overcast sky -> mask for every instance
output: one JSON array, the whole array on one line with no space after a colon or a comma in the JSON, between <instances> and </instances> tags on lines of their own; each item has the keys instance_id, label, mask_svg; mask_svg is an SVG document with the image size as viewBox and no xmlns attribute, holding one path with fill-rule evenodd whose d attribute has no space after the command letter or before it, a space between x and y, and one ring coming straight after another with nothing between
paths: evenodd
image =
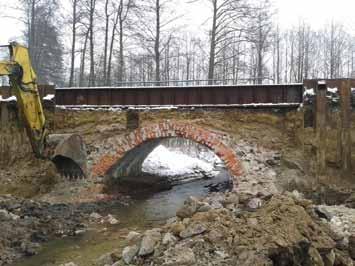
<instances>
[{"instance_id":1,"label":"overcast sky","mask_svg":"<svg viewBox=\"0 0 355 266\"><path fill-rule=\"evenodd\" d=\"M322 27L333 19L343 23L348 31L355 34L355 18L354 14L355 8L355 0L273 0L278 11L278 20L281 27L286 28L297 24L302 18L308 22L316 29ZM19 16L18 11L6 8L9 4L10 0L0 0L0 44L5 44L10 40L18 40L24 27L15 19L9 17L15 17ZM185 4L181 5L182 9L186 13L183 19L187 22L194 31L200 28L210 15L210 9L200 4L196 3L192 5ZM181 2L187 3L189 0L181 0Z\"/></svg>"}]
</instances>

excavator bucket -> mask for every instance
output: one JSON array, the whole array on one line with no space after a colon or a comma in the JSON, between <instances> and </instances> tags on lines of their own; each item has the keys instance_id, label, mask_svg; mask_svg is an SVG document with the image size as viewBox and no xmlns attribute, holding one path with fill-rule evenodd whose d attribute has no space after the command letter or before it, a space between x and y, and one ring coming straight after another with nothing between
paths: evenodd
<instances>
[{"instance_id":1,"label":"excavator bucket","mask_svg":"<svg viewBox=\"0 0 355 266\"><path fill-rule=\"evenodd\" d=\"M85 178L88 176L87 169L87 156L86 147L80 135L74 134L50 134L47 139L47 145L52 146L54 151L50 158L55 165L59 173L67 178L72 179Z\"/></svg>"}]
</instances>

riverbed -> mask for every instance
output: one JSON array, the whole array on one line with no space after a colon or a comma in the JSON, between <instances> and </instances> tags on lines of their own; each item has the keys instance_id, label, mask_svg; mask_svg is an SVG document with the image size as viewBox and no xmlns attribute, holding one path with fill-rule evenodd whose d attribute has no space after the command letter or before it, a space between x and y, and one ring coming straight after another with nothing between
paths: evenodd
<instances>
[{"instance_id":1,"label":"riverbed","mask_svg":"<svg viewBox=\"0 0 355 266\"><path fill-rule=\"evenodd\" d=\"M156 193L143 192L131 194L132 202L126 206L119 204L110 207L101 211L100 215L104 216L110 214L118 219L119 223L115 225L95 223L89 225L85 232L74 237L65 237L50 241L42 245L40 252L36 255L22 259L11 266L51 266L58 265L72 261L78 265L92 265L94 260L106 252L116 249L120 250L124 247L126 234L131 231L143 231L149 228L155 227L165 223L166 219L174 216L177 209L181 207L185 199L190 196L203 197L214 191L225 191L231 189L230 177L229 173L222 167L216 177L209 179L202 179L174 186L169 190Z\"/></svg>"}]
</instances>

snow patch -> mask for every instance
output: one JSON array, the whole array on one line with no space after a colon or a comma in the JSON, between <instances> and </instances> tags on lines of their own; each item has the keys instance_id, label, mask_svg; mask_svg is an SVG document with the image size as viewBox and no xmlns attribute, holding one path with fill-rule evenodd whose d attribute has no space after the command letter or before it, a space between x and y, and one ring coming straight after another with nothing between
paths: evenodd
<instances>
[{"instance_id":1,"label":"snow patch","mask_svg":"<svg viewBox=\"0 0 355 266\"><path fill-rule=\"evenodd\" d=\"M333 93L334 94L338 93L338 88L327 88L327 91Z\"/></svg>"},{"instance_id":2,"label":"snow patch","mask_svg":"<svg viewBox=\"0 0 355 266\"><path fill-rule=\"evenodd\" d=\"M64 110L75 110L80 111L78 110L95 111L110 111L133 110L174 110L182 108L188 108L192 109L199 108L235 108L242 107L240 108L261 107L259 108L267 107L271 108L294 107L299 107L301 103L260 103L238 104L219 104L183 105L125 105L56 105L56 108Z\"/></svg>"},{"instance_id":3,"label":"snow patch","mask_svg":"<svg viewBox=\"0 0 355 266\"><path fill-rule=\"evenodd\" d=\"M166 176L174 181L184 179L188 177L193 177L198 178L211 177L218 173L216 172L213 163L209 163L200 159L194 158L185 154L171 151L163 145L160 145L152 151L148 156L143 163L142 168L143 172L155 175L162 176Z\"/></svg>"},{"instance_id":4,"label":"snow patch","mask_svg":"<svg viewBox=\"0 0 355 266\"><path fill-rule=\"evenodd\" d=\"M311 89L306 89L304 92L304 96L314 96L315 94L315 92L313 88L309 88Z\"/></svg>"},{"instance_id":5,"label":"snow patch","mask_svg":"<svg viewBox=\"0 0 355 266\"><path fill-rule=\"evenodd\" d=\"M53 94L50 94L46 95L44 98L43 96L43 100L49 100L50 101L54 99L55 97L55 95Z\"/></svg>"},{"instance_id":6,"label":"snow patch","mask_svg":"<svg viewBox=\"0 0 355 266\"><path fill-rule=\"evenodd\" d=\"M12 96L7 98L3 98L0 94L0 102L6 102L17 101L17 100L16 96Z\"/></svg>"}]
</instances>

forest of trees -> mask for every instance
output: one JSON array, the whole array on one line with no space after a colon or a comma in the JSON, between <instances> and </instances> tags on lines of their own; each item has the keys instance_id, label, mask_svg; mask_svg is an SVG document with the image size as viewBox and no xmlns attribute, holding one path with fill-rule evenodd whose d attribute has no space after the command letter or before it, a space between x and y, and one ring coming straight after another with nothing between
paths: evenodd
<instances>
[{"instance_id":1,"label":"forest of trees","mask_svg":"<svg viewBox=\"0 0 355 266\"><path fill-rule=\"evenodd\" d=\"M315 30L304 21L300 21L298 26L281 30L276 21L276 10L268 0L193 0L187 1L157 0L18 0L26 27L24 38L30 50L34 66L42 83L53 83L59 86L113 86L126 85L125 82L150 82L155 85L163 84L167 81L184 80L207 80L208 84L219 83L250 83L254 84L271 83L287 83L300 82L308 78L341 78L354 77L355 37L346 31L344 25L331 21L320 30ZM176 12L177 5L190 5L197 1L210 8L209 20L203 25L210 30L201 29L199 33L188 31L184 25L184 15Z\"/></svg>"}]
</instances>

